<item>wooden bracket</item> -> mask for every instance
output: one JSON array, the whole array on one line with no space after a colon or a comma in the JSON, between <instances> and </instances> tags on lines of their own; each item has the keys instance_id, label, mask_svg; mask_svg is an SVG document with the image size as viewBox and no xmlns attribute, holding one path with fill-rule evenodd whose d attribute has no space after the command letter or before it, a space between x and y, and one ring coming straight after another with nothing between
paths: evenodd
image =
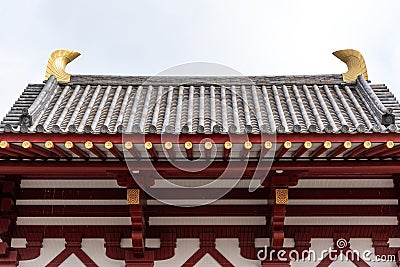
<instances>
[{"instance_id":1,"label":"wooden bracket","mask_svg":"<svg viewBox=\"0 0 400 267\"><path fill-rule=\"evenodd\" d=\"M0 242L0 266L9 267L15 267L19 265L18 253L19 252L10 250L8 244L5 242Z\"/></svg>"},{"instance_id":2,"label":"wooden bracket","mask_svg":"<svg viewBox=\"0 0 400 267\"><path fill-rule=\"evenodd\" d=\"M14 248L12 249L18 251L19 259L22 261L35 259L40 256L43 240L43 234L41 233L27 233L26 235L26 239L27 243L26 244L26 248Z\"/></svg>"}]
</instances>

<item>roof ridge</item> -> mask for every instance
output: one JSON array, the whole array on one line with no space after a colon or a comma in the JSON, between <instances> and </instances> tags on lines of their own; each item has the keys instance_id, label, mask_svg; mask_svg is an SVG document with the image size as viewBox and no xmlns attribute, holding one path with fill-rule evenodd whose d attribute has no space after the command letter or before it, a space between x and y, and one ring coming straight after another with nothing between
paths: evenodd
<instances>
[{"instance_id":1,"label":"roof ridge","mask_svg":"<svg viewBox=\"0 0 400 267\"><path fill-rule=\"evenodd\" d=\"M318 75L276 75L272 76L260 75L225 75L214 75L216 76L208 75L157 75L153 76L149 75L124 76L118 75L72 75L70 82L72 84L86 84L119 85L137 85L149 83L160 85L170 85L193 84L194 82L198 84L222 84L227 85L236 84L254 84L258 85L267 84L321 84L319 83L334 84L343 83L342 74L322 74Z\"/></svg>"}]
</instances>

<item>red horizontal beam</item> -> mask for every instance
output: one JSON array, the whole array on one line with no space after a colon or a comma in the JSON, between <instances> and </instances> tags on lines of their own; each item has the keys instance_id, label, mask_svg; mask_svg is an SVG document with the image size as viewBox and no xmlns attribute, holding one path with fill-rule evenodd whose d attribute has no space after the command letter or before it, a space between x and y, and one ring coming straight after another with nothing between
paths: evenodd
<instances>
[{"instance_id":1,"label":"red horizontal beam","mask_svg":"<svg viewBox=\"0 0 400 267\"><path fill-rule=\"evenodd\" d=\"M70 205L63 206L55 205L46 205L42 206L32 205L21 205L17 207L17 215L21 217L95 217L129 217L130 215L128 205ZM268 216L270 213L270 208L266 205L241 205L235 206L225 205L213 205L209 206L189 207L163 206L146 206L144 209L144 213L146 217L154 216L155 217L160 217L203 216Z\"/></svg>"},{"instance_id":2,"label":"red horizontal beam","mask_svg":"<svg viewBox=\"0 0 400 267\"><path fill-rule=\"evenodd\" d=\"M65 206L59 205L47 205L43 206L31 205L18 205L17 208L17 215L20 217L129 217L129 205L120 206L122 205L66 205Z\"/></svg>"},{"instance_id":3,"label":"red horizontal beam","mask_svg":"<svg viewBox=\"0 0 400 267\"><path fill-rule=\"evenodd\" d=\"M377 232L382 233L387 233L390 238L400 238L400 227L396 226L363 225L334 225L320 226L316 225L308 226L301 225L303 226L285 226L285 237L290 238L294 238L296 234L301 233L309 233L314 238L332 238L334 233L347 233L353 238L371 238L372 234Z\"/></svg>"},{"instance_id":4,"label":"red horizontal beam","mask_svg":"<svg viewBox=\"0 0 400 267\"><path fill-rule=\"evenodd\" d=\"M188 134L170 135L169 139L182 144L188 141L195 143L199 143L205 138L209 138L213 139L215 143L222 143L229 141L236 143L243 143L247 141L254 143L260 143L267 141L282 143L286 141L297 142L304 142L309 141L319 143L326 141L337 142L341 143L348 141L356 143L368 140L372 142L383 142L392 141L396 143L400 143L400 135L396 133L359 133L355 134L343 133L339 134L301 133L303 134L295 133L291 134L278 134L274 135L262 134L232 134L228 135L224 134ZM4 140L8 142L17 142L30 141L31 143L38 142L45 142L49 140L55 143L64 143L68 141L79 143L84 143L89 140L95 143L105 143L106 140L119 145L123 141L131 141L134 143L145 143L145 141L149 141L155 144L161 144L167 137L157 134L125 134L123 138L121 134L80 134L68 133L64 134L48 133L0 133L0 140Z\"/></svg>"},{"instance_id":5,"label":"red horizontal beam","mask_svg":"<svg viewBox=\"0 0 400 267\"><path fill-rule=\"evenodd\" d=\"M21 200L32 199L67 199L74 200L87 199L85 200L94 199L106 200L109 199L126 199L126 189L112 188L100 188L96 189L88 188L77 188L73 189L65 188L21 188L17 194L16 198ZM73 183L73 179L71 182Z\"/></svg>"},{"instance_id":6,"label":"red horizontal beam","mask_svg":"<svg viewBox=\"0 0 400 267\"><path fill-rule=\"evenodd\" d=\"M177 238L198 238L200 233L209 232L215 233L216 238L237 238L240 233L252 233L257 238L266 238L270 237L265 226L258 226L148 226L146 230L146 238L159 238L162 233L176 233ZM359 225L355 226L337 225L328 226L284 226L285 237L290 238L294 238L296 234L303 233L309 233L312 238L332 238L334 233L349 233L352 238L371 238L372 234L378 232L385 233L391 238L400 238L400 228L396 226ZM35 232L43 233L43 238L65 238L65 233L72 232L81 232L83 238L104 238L105 234L111 232L120 233L122 238L131 238L131 226L53 226L49 225L45 226L17 226L12 229L11 236L14 238L25 238L28 233Z\"/></svg>"},{"instance_id":7,"label":"red horizontal beam","mask_svg":"<svg viewBox=\"0 0 400 267\"><path fill-rule=\"evenodd\" d=\"M79 188L75 189L63 188L22 188L17 194L16 198L21 200L38 199L48 199L93 200L97 199L101 200L114 199L126 199L126 189L112 188L100 188L96 189L88 188ZM234 188L221 198L224 199L267 199L269 189L260 188L253 192L249 192L247 188ZM207 189L207 193L211 191L211 193L221 191L221 189ZM145 199L154 199L150 196L146 195ZM173 194L165 194L167 196Z\"/></svg>"},{"instance_id":8,"label":"red horizontal beam","mask_svg":"<svg viewBox=\"0 0 400 267\"><path fill-rule=\"evenodd\" d=\"M386 188L382 189L372 188L367 189L365 188L357 188L353 189L341 188L317 188L313 189L305 188L291 188L289 191L289 199L315 199L316 203L319 199L396 199L398 198L396 190L391 188Z\"/></svg>"},{"instance_id":9,"label":"red horizontal beam","mask_svg":"<svg viewBox=\"0 0 400 267\"><path fill-rule=\"evenodd\" d=\"M384 175L400 173L400 165L398 160L388 160L382 161L374 160L356 161L352 160L340 161L311 161L279 161L273 163L271 169L267 164L263 164L253 161L247 162L245 168L249 171L259 170L260 171L276 170L291 171L308 171L308 175L329 174L353 175L357 174L370 175ZM3 174L20 174L24 175L33 174L41 174L54 175L58 174L67 175L104 175L108 172L113 171L128 171L126 163L113 161L105 162L100 162L94 161L89 164L83 161L63 162L52 162L48 161L44 162L28 161L0 161L0 172ZM198 173L185 172L177 168L170 163L164 161L148 163L139 161L134 163L135 169L140 170L140 174L154 176L154 170L161 170L178 175L186 175L186 177L199 177ZM203 173L220 173L226 171L229 163L229 171L233 175L237 172L243 172L243 164L230 161L231 162L212 162ZM179 165L186 168L196 167L195 162L190 162ZM340 176L335 177L340 179Z\"/></svg>"},{"instance_id":10,"label":"red horizontal beam","mask_svg":"<svg viewBox=\"0 0 400 267\"><path fill-rule=\"evenodd\" d=\"M268 237L265 226L259 225L261 226L147 226L146 231L146 238L160 238L161 234L166 233L176 233L178 238L198 238L200 233L209 232L215 233L216 238L237 238L240 233L254 233L256 238L263 238ZM11 236L14 238L25 238L27 233L36 232L43 233L43 238L63 238L65 237L64 233L73 232L77 232L82 233L82 238L104 238L106 233L120 233L122 238L131 238L131 233L132 229L131 226L78 226L67 225L63 226L53 226L49 225L43 226L18 226L18 225L12 228Z\"/></svg>"},{"instance_id":11,"label":"red horizontal beam","mask_svg":"<svg viewBox=\"0 0 400 267\"><path fill-rule=\"evenodd\" d=\"M104 239L106 233L119 233L122 238L131 238L131 226L97 226L91 225L87 226L83 225L66 225L62 226L50 225L29 225L27 226L17 226L12 229L11 236L14 238L25 238L27 234L32 232L39 233L43 233L43 238L65 238L65 233L69 233L73 232L82 233L82 238L100 238Z\"/></svg>"},{"instance_id":12,"label":"red horizontal beam","mask_svg":"<svg viewBox=\"0 0 400 267\"><path fill-rule=\"evenodd\" d=\"M146 216L162 217L167 216L167 217L194 216L248 216L267 216L270 214L271 210L270 206L264 205L206 205L208 206L188 207L164 206L146 206L144 209Z\"/></svg>"},{"instance_id":13,"label":"red horizontal beam","mask_svg":"<svg viewBox=\"0 0 400 267\"><path fill-rule=\"evenodd\" d=\"M343 216L347 217L348 216L397 216L397 205L293 205L295 206L289 205L286 208L286 216L325 216L333 216L338 217ZM315 220L318 221L318 219Z\"/></svg>"}]
</instances>

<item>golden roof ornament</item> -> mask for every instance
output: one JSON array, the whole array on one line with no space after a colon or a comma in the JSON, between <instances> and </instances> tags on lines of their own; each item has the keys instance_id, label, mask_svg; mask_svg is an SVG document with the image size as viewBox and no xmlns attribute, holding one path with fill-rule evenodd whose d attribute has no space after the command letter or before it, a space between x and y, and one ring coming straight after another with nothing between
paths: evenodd
<instances>
[{"instance_id":1,"label":"golden roof ornament","mask_svg":"<svg viewBox=\"0 0 400 267\"><path fill-rule=\"evenodd\" d=\"M71 77L71 75L70 74L65 72L65 69L68 63L72 61L80 55L80 53L75 51L69 50L56 50L50 55L47 66L46 70L45 79L46 80L52 75L54 75L56 79L60 82L69 82Z\"/></svg>"},{"instance_id":2,"label":"golden roof ornament","mask_svg":"<svg viewBox=\"0 0 400 267\"><path fill-rule=\"evenodd\" d=\"M340 59L340 60L346 64L348 68L348 72L342 74L344 83L345 82L352 82L356 81L357 77L361 75L366 79L364 80L368 80L368 76L366 64L364 59L362 55L359 51L352 49L346 49L344 50L340 50L333 52L333 55Z\"/></svg>"}]
</instances>

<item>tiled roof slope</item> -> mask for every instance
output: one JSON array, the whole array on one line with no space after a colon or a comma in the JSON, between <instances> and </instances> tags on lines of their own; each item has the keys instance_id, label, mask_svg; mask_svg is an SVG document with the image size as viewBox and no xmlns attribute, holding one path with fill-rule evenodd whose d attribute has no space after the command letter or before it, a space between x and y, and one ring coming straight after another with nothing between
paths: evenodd
<instances>
[{"instance_id":1,"label":"tiled roof slope","mask_svg":"<svg viewBox=\"0 0 400 267\"><path fill-rule=\"evenodd\" d=\"M400 105L385 85L371 85L360 75L355 83L343 83L341 75L294 76L208 77L176 77L112 76L74 75L69 83L59 83L53 76L42 85L29 85L0 124L0 131L33 132L71 132L114 133L123 131L141 133L269 133L316 132L320 133L361 132L383 132L396 131L400 125ZM389 124L394 115L396 124Z\"/></svg>"}]
</instances>

